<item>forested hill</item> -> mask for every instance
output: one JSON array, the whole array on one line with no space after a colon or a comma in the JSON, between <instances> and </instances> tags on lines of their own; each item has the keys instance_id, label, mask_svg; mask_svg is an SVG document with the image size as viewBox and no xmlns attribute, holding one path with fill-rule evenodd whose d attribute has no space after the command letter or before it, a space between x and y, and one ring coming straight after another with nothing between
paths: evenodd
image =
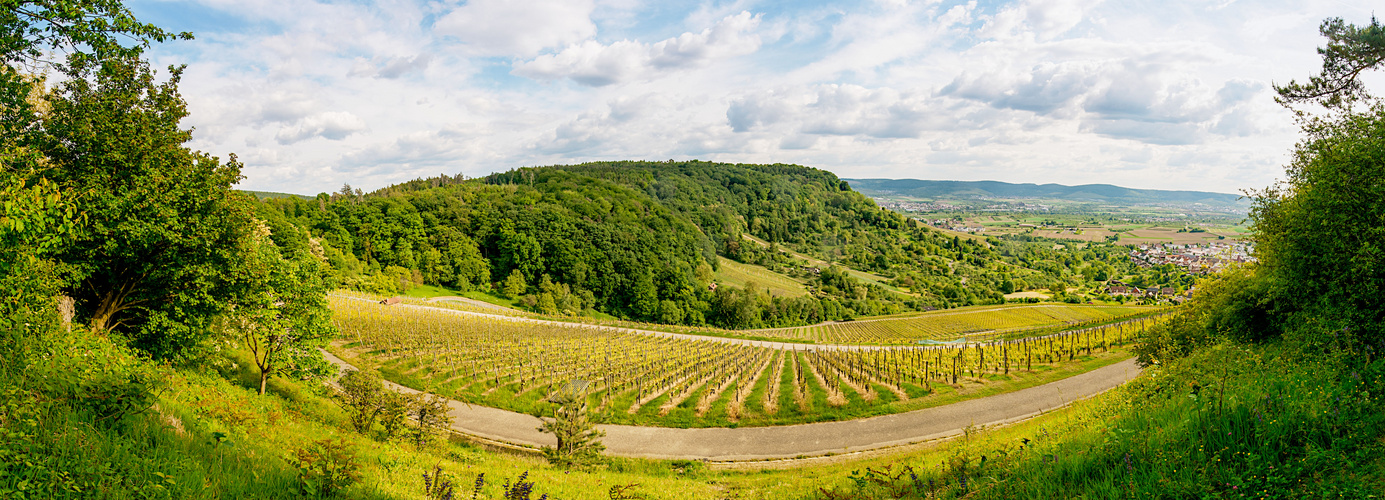
<instances>
[{"instance_id":1,"label":"forested hill","mask_svg":"<svg viewBox=\"0 0 1385 500\"><path fill-rule=\"evenodd\" d=\"M347 286L388 293L413 284L434 284L456 289L495 291L543 313L572 314L594 311L647 321L740 328L794 325L877 314L1003 301L1002 294L1025 286L1045 288L1116 269L1124 252L1114 247L1099 247L1079 253L1054 250L1052 245L993 240L989 242L947 236L880 207L829 172L793 165L753 165L700 162L602 162L576 165L524 168L476 179L446 176L411 181L365 194L348 188L312 199L262 199L260 213L276 236L288 233L327 256ZM762 290L711 286L719 255L769 269L803 282L808 296L774 297ZM825 261L873 274L873 278L821 263Z\"/></svg>"},{"instance_id":2,"label":"forested hill","mask_svg":"<svg viewBox=\"0 0 1385 500\"><path fill-rule=\"evenodd\" d=\"M1106 184L1092 184L1073 186L1054 184L1017 184L994 181L954 181L903 179L846 179L852 187L869 196L905 196L928 199L947 198L975 199L982 198L1052 199L1076 202L1089 202L1094 201L1129 205L1151 203L1198 203L1217 206L1249 206L1249 200L1242 200L1240 195L1197 191L1177 191L1127 188Z\"/></svg>"}]
</instances>

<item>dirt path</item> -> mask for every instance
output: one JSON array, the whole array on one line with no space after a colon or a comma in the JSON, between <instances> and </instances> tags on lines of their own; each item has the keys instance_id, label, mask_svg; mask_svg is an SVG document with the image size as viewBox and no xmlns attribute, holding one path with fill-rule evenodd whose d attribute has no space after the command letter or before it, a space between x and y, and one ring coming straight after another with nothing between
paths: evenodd
<instances>
[{"instance_id":1,"label":"dirt path","mask_svg":"<svg viewBox=\"0 0 1385 500\"><path fill-rule=\"evenodd\" d=\"M602 441L611 455L663 459L690 459L718 461L743 461L785 459L862 451L909 444L960 435L967 426L1003 424L1031 417L1108 390L1134 378L1141 370L1131 359L1088 372L1032 388L916 411L856 420L771 427L685 429L615 425L598 426L608 434ZM487 441L533 447L555 445L553 436L536 431L541 421L530 415L450 401L454 430ZM338 357L324 352L328 360L343 368L351 366ZM419 392L387 381L388 388L409 393Z\"/></svg>"}]
</instances>

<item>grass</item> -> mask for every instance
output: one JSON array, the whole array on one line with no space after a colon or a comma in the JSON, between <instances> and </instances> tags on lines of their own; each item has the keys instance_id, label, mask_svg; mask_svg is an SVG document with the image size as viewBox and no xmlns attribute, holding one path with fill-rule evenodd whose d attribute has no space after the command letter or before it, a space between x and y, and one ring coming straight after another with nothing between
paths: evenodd
<instances>
[{"instance_id":1,"label":"grass","mask_svg":"<svg viewBox=\"0 0 1385 500\"><path fill-rule=\"evenodd\" d=\"M1083 305L1054 304L1022 305L1018 304L981 306L925 312L915 312L861 319L856 321L787 328L752 330L755 335L779 339L820 340L826 343L899 345L915 343L920 340L951 340L970 335L988 335L1027 336L1029 330L1062 328L1084 324L1114 320L1158 309L1143 306Z\"/></svg>"},{"instance_id":2,"label":"grass","mask_svg":"<svg viewBox=\"0 0 1385 500\"><path fill-rule=\"evenodd\" d=\"M787 297L807 296L807 292L802 282L788 276L771 271L761 266L740 263L718 256L718 269L713 276L717 282L724 283L743 288L750 282L754 282L776 296Z\"/></svg>"},{"instance_id":3,"label":"grass","mask_svg":"<svg viewBox=\"0 0 1385 500\"><path fill-rule=\"evenodd\" d=\"M937 449L858 462L835 478L819 477L825 491L819 498L896 498L898 493L939 498L1375 498L1385 486L1385 412L1378 394L1385 385L1385 361L1368 359L1355 352L1307 352L1279 341L1264 345L1218 344L1156 368L1125 386L1046 417L999 430L974 433Z\"/></svg>"}]
</instances>

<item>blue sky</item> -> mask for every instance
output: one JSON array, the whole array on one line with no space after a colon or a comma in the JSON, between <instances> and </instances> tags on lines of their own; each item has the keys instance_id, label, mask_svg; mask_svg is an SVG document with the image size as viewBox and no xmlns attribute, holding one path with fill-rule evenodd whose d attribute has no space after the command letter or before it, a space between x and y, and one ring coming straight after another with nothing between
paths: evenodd
<instances>
[{"instance_id":1,"label":"blue sky","mask_svg":"<svg viewBox=\"0 0 1385 500\"><path fill-rule=\"evenodd\" d=\"M1132 187L1232 192L1267 186L1280 176L1297 135L1291 114L1274 104L1270 84L1304 78L1319 69L1317 25L1333 15L1361 24L1373 14L1365 2L1027 0L1016 2L904 1L814 2L772 1L684 2L625 0L320 1L312 0L139 0L129 3L139 18L166 28L194 32L197 40L158 45L149 54L157 65L188 64L181 90L189 103L195 148L221 156L234 152L246 164L241 188L309 194L336 190L344 183L367 189L442 173L473 176L525 166L617 159L685 159L809 165L849 178L915 178L1075 184L1108 183Z\"/></svg>"}]
</instances>

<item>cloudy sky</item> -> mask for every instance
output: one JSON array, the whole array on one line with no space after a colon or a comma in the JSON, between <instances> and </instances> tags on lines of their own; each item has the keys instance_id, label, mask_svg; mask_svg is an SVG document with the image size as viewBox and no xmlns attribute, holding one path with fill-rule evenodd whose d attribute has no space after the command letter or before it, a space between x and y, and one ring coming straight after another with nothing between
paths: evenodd
<instances>
[{"instance_id":1,"label":"cloudy sky","mask_svg":"<svg viewBox=\"0 0 1385 500\"><path fill-rule=\"evenodd\" d=\"M1292 118L1272 101L1271 83L1303 78L1319 69L1317 25L1328 16L1361 24L1373 14L1365 1L1110 0L1026 0L1016 2L869 0L855 2L571 0L355 0L135 0L129 3L139 18L166 28L193 31L197 40L156 46L149 55L159 65L188 64L181 88L190 106L195 148L221 156L235 152L246 165L242 188L309 194L336 190L344 183L368 189L441 173L475 176L525 166L619 159L685 159L809 165L849 178L914 178L1075 184L1108 183L1132 187L1230 192L1265 186L1279 177L1297 134Z\"/></svg>"}]
</instances>

